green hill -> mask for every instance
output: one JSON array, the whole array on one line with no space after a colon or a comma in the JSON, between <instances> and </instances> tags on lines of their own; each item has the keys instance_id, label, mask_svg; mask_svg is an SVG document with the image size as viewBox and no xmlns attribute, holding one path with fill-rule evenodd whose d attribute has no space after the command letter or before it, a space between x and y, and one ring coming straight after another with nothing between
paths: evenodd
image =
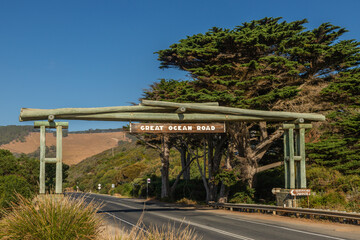
<instances>
[{"instance_id":1,"label":"green hill","mask_svg":"<svg viewBox=\"0 0 360 240\"><path fill-rule=\"evenodd\" d=\"M114 149L114 156L112 150L108 150L84 160L78 164L70 167L67 186L75 189L78 184L80 191L93 192L98 192L98 183L102 186L100 193L117 193L125 196L146 197L146 182L147 178L151 178L151 183L149 186L149 195L160 198L161 186L160 170L161 164L159 153L154 149L138 144L134 141L131 142L119 142L119 146ZM203 187L198 169L194 164L191 168L191 181L186 181L182 180L177 184L175 200L185 197L201 201L205 200ZM170 150L170 185L172 185L176 177L181 171L180 155L175 149ZM112 184L115 184L115 189L110 188Z\"/></svg>"}]
</instances>

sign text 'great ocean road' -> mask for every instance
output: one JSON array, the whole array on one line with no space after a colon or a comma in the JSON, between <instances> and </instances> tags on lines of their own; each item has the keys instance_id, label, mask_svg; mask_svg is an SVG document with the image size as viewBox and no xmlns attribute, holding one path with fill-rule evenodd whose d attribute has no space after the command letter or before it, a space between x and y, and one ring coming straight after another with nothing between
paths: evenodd
<instances>
[{"instance_id":1,"label":"sign text 'great ocean road'","mask_svg":"<svg viewBox=\"0 0 360 240\"><path fill-rule=\"evenodd\" d=\"M223 123L169 123L163 124L165 123L130 123L130 132L135 133L225 133L225 124Z\"/></svg>"}]
</instances>

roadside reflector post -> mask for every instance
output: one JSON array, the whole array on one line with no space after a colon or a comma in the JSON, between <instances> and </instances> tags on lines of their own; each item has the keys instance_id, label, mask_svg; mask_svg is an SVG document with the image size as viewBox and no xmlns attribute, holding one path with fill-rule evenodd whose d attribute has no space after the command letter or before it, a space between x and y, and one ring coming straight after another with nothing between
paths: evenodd
<instances>
[{"instance_id":1,"label":"roadside reflector post","mask_svg":"<svg viewBox=\"0 0 360 240\"><path fill-rule=\"evenodd\" d=\"M44 195L46 191L45 184L45 163L56 163L56 177L55 194L62 194L62 129L68 129L68 122L57 122L35 121L34 124L34 128L40 128L40 163L39 186L39 193ZM46 128L56 128L56 158L46 158Z\"/></svg>"},{"instance_id":2,"label":"roadside reflector post","mask_svg":"<svg viewBox=\"0 0 360 240\"><path fill-rule=\"evenodd\" d=\"M148 188L149 184L151 181L151 179L149 178L147 178L147 200L148 198Z\"/></svg>"}]
</instances>

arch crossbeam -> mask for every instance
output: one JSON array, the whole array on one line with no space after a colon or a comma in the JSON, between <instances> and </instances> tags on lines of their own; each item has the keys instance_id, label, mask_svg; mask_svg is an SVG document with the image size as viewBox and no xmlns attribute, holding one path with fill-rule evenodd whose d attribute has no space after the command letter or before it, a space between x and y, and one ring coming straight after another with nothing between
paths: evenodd
<instances>
[{"instance_id":1,"label":"arch crossbeam","mask_svg":"<svg viewBox=\"0 0 360 240\"><path fill-rule=\"evenodd\" d=\"M320 114L308 113L300 113L276 111L269 111L253 110L237 108L218 106L218 103L179 103L160 101L142 100L141 104L137 106L100 107L96 108L70 108L48 109L36 109L22 108L20 114L20 121L47 120L51 115L55 119L82 120L115 121L149 121L172 122L212 122L217 121L221 122L234 121L266 121L277 122L294 121L298 119L302 119L306 122L317 121L324 121L326 117Z\"/></svg>"},{"instance_id":2,"label":"arch crossbeam","mask_svg":"<svg viewBox=\"0 0 360 240\"><path fill-rule=\"evenodd\" d=\"M35 122L35 127L40 127L41 131L41 163L40 186L40 193L45 193L44 175L45 163L57 163L57 182L56 193L61 192L61 176L60 176L62 160L61 151L61 125L66 123L52 122L56 119L75 120L114 121L157 122L186 123L221 122L232 122L236 121L247 122L283 122L283 128L285 132L284 139L285 188L289 189L300 188L306 188L305 167L305 128L312 128L310 122L319 121L325 121L325 116L320 114L277 111L270 111L254 110L220 106L217 102L203 103L180 103L160 101L142 100L141 104L134 106L99 107L95 108L70 108L48 109L36 109L22 108L19 117L20 121L48 120L50 122ZM57 159L49 159L45 158L45 127L57 128Z\"/></svg>"}]
</instances>

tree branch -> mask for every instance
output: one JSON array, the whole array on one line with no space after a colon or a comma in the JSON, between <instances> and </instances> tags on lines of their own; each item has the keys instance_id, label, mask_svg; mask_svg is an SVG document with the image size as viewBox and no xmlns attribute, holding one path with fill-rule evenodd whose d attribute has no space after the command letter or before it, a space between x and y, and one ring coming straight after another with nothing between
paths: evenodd
<instances>
[{"instance_id":1,"label":"tree branch","mask_svg":"<svg viewBox=\"0 0 360 240\"><path fill-rule=\"evenodd\" d=\"M134 135L137 139L145 144L150 147L157 150L157 151L161 152L161 148L159 146L152 144L148 142L144 139L140 137L138 136L140 135Z\"/></svg>"},{"instance_id":2,"label":"tree branch","mask_svg":"<svg viewBox=\"0 0 360 240\"><path fill-rule=\"evenodd\" d=\"M274 132L274 133L269 136L257 145L253 151L253 157L258 156L265 153L270 146L274 141L282 136L283 132L283 130L279 128ZM261 155L260 159L262 157Z\"/></svg>"}]
</instances>

